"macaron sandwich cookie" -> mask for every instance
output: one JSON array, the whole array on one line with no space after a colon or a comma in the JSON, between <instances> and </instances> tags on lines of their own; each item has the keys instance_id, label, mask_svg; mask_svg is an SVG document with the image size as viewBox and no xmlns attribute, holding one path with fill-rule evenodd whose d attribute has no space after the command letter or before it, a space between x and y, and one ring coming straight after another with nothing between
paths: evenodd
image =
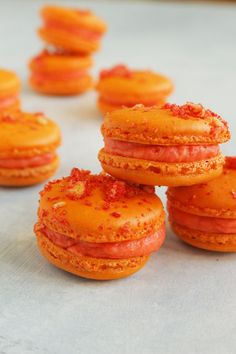
<instances>
[{"instance_id":1,"label":"macaron sandwich cookie","mask_svg":"<svg viewBox=\"0 0 236 354\"><path fill-rule=\"evenodd\" d=\"M71 95L83 93L91 88L93 84L92 78L88 72L88 68L92 67L92 60L89 56L69 54L55 50L51 52L45 49L42 53L31 60L29 66L31 71L30 82L31 87L36 91L44 94L65 95Z\"/></svg>"},{"instance_id":2,"label":"macaron sandwich cookie","mask_svg":"<svg viewBox=\"0 0 236 354\"><path fill-rule=\"evenodd\" d=\"M3 69L0 68L0 113L10 110L14 109L18 109L20 105L19 97L20 85L20 81L17 75L13 72Z\"/></svg>"},{"instance_id":3,"label":"macaron sandwich cookie","mask_svg":"<svg viewBox=\"0 0 236 354\"><path fill-rule=\"evenodd\" d=\"M75 168L71 172L70 176L48 183L41 193L38 212L38 221L35 226L35 231L39 248L41 252L50 263L64 270L85 278L105 280L121 278L130 275L143 267L152 252L159 249L165 239L165 215L161 201L154 193L154 189L146 186L131 186L122 181L117 180L105 174L93 175L89 172Z\"/></svg>"},{"instance_id":4,"label":"macaron sandwich cookie","mask_svg":"<svg viewBox=\"0 0 236 354\"><path fill-rule=\"evenodd\" d=\"M226 162L223 173L217 178L206 183L192 186L182 187L170 187L167 193L168 201L169 219L174 233L183 241L193 246L204 249L213 251L232 252L236 252L236 157L226 157Z\"/></svg>"},{"instance_id":5,"label":"macaron sandwich cookie","mask_svg":"<svg viewBox=\"0 0 236 354\"><path fill-rule=\"evenodd\" d=\"M99 94L98 103L98 107L103 114L123 107L124 106L131 107L137 104L143 104L147 106L159 105L160 106L164 104L168 95L173 91L173 85L170 79L160 74L145 70L132 70L124 65L117 65L110 69L102 70L100 76L97 86L97 90Z\"/></svg>"},{"instance_id":6,"label":"macaron sandwich cookie","mask_svg":"<svg viewBox=\"0 0 236 354\"><path fill-rule=\"evenodd\" d=\"M26 186L39 183L49 178L54 174L58 167L58 157L55 151L60 142L60 132L58 126L50 120L45 117L42 113L27 113L16 111L0 114L0 185L5 186Z\"/></svg>"},{"instance_id":7,"label":"macaron sandwich cookie","mask_svg":"<svg viewBox=\"0 0 236 354\"><path fill-rule=\"evenodd\" d=\"M82 10L70 8L54 6L44 6L41 12L43 23L42 27L38 31L39 35L46 43L62 49L67 52L80 53L88 54L98 50L100 46L100 41L103 35L106 30L106 26L104 22L90 11L88 10Z\"/></svg>"},{"instance_id":8,"label":"macaron sandwich cookie","mask_svg":"<svg viewBox=\"0 0 236 354\"><path fill-rule=\"evenodd\" d=\"M124 108L106 114L101 130L104 138L104 148L99 151L99 159L104 170L114 177L140 184L152 185L175 186L191 185L204 182L215 178L222 173L224 158L219 149L219 144L229 140L230 135L227 124L221 117L199 104L188 103L182 106L167 103L160 108L156 107L146 107L142 105L137 105L131 108Z\"/></svg>"}]
</instances>

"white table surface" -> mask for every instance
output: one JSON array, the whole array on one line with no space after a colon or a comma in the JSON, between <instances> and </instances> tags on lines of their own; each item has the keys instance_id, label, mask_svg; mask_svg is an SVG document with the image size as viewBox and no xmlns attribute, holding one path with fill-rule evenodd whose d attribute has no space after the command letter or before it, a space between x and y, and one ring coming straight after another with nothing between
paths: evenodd
<instances>
[{"instance_id":1,"label":"white table surface","mask_svg":"<svg viewBox=\"0 0 236 354\"><path fill-rule=\"evenodd\" d=\"M83 280L53 267L39 254L32 229L35 222L38 196L42 185L23 189L0 189L0 354L134 354L168 354L172 353L191 354L236 354L236 271L236 255L204 252L184 245L168 230L166 243L159 253L153 255L144 269L132 277L112 282L102 282ZM167 74L175 81L176 89L170 101L180 103L187 101L201 102L228 120L233 134L231 142L223 146L223 152L235 155L236 101L235 87L236 81L236 6L182 5L168 3L113 1L102 2L98 1L64 1L64 4L71 4L93 9L109 23L109 31L104 39L102 51L95 56L96 65L93 71L95 75L101 68L122 62L138 68L150 68ZM96 156L102 141L99 130L101 119L95 104L96 94L90 93L80 97L66 98L45 97L34 94L27 85L27 60L38 52L42 45L35 31L40 22L37 12L44 1L9 0L0 2L0 66L16 70L23 80L22 102L25 110L43 111L60 125L63 133L63 144L60 150L62 164L57 176L67 175L72 167L76 166L98 172L100 168ZM165 203L165 188L157 190Z\"/></svg>"}]
</instances>

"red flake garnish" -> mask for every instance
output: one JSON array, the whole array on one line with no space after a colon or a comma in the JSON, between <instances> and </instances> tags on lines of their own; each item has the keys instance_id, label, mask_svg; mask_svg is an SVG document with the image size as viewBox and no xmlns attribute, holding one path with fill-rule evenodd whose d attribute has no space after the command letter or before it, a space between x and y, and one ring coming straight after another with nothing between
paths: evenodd
<instances>
[{"instance_id":1,"label":"red flake garnish","mask_svg":"<svg viewBox=\"0 0 236 354\"><path fill-rule=\"evenodd\" d=\"M9 114L4 114L0 117L0 121L1 121L5 123L16 123L17 120L16 117L13 116Z\"/></svg>"},{"instance_id":2,"label":"red flake garnish","mask_svg":"<svg viewBox=\"0 0 236 354\"><path fill-rule=\"evenodd\" d=\"M121 214L117 212L112 212L110 215L116 218L122 217L121 216Z\"/></svg>"},{"instance_id":3,"label":"red flake garnish","mask_svg":"<svg viewBox=\"0 0 236 354\"><path fill-rule=\"evenodd\" d=\"M109 77L116 77L131 78L132 76L132 71L125 66L125 65L119 64L121 65L117 65L110 69L105 69L100 72L100 79L103 79Z\"/></svg>"},{"instance_id":4,"label":"red flake garnish","mask_svg":"<svg viewBox=\"0 0 236 354\"><path fill-rule=\"evenodd\" d=\"M215 113L208 109L206 109L200 104L196 104L189 102L185 103L187 104L181 105L167 103L162 106L162 109L167 109L171 111L174 116L177 116L183 118L195 117L204 119L210 117L214 117L222 119L219 115Z\"/></svg>"}]
</instances>

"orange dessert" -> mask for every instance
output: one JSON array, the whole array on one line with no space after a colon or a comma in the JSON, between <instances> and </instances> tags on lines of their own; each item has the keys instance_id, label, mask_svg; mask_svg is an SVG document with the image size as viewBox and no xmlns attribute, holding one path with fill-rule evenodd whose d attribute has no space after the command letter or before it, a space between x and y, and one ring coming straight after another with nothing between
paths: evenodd
<instances>
[{"instance_id":1,"label":"orange dessert","mask_svg":"<svg viewBox=\"0 0 236 354\"><path fill-rule=\"evenodd\" d=\"M52 264L74 274L87 278L103 280L116 279L130 275L142 268L148 259L150 254L160 248L165 238L165 215L161 201L154 193L154 189L144 186L131 186L122 181L117 180L105 174L91 175L90 172L74 168L68 177L48 183L40 194L41 195L38 213L38 221L35 226L35 231L40 251Z\"/></svg>"},{"instance_id":2,"label":"orange dessert","mask_svg":"<svg viewBox=\"0 0 236 354\"><path fill-rule=\"evenodd\" d=\"M227 252L236 252L236 157L227 157L223 173L217 178L206 183L187 187L176 187L169 188L167 193L168 201L169 219L173 230L180 239L193 246L207 250Z\"/></svg>"},{"instance_id":3,"label":"orange dessert","mask_svg":"<svg viewBox=\"0 0 236 354\"><path fill-rule=\"evenodd\" d=\"M106 30L106 26L104 22L93 14L90 10L82 10L70 8L54 6L44 6L41 12L42 17L44 22L43 26L39 29L39 35L45 42L69 52L80 53L91 53L98 50L100 45L100 41L103 35Z\"/></svg>"},{"instance_id":4,"label":"orange dessert","mask_svg":"<svg viewBox=\"0 0 236 354\"><path fill-rule=\"evenodd\" d=\"M20 85L20 81L18 77L15 73L2 69L0 69L0 114L5 111L8 111L13 109L18 109L20 105L19 97Z\"/></svg>"},{"instance_id":5,"label":"orange dessert","mask_svg":"<svg viewBox=\"0 0 236 354\"><path fill-rule=\"evenodd\" d=\"M51 53L45 49L40 55L32 59L29 66L31 71L30 84L34 90L44 94L61 95L73 95L82 93L90 89L93 85L92 79L87 70L92 66L92 60L89 56L68 54L59 51Z\"/></svg>"},{"instance_id":6,"label":"orange dessert","mask_svg":"<svg viewBox=\"0 0 236 354\"><path fill-rule=\"evenodd\" d=\"M220 117L208 109L204 109L203 105L188 103L182 106L167 104L160 108L156 107L145 107L141 105L137 105L132 108L125 108L107 113L101 130L104 138L104 147L99 153L99 159L104 170L114 177L140 184L173 186L190 185L204 182L215 178L221 174L224 162L224 158L219 149L219 144L229 140L230 134L226 122Z\"/></svg>"},{"instance_id":7,"label":"orange dessert","mask_svg":"<svg viewBox=\"0 0 236 354\"><path fill-rule=\"evenodd\" d=\"M60 134L58 126L48 119L41 113L37 113L33 114L14 111L0 115L0 185L5 186L25 186L39 183L51 177L55 172L58 166L58 157L55 151L60 142Z\"/></svg>"},{"instance_id":8,"label":"orange dessert","mask_svg":"<svg viewBox=\"0 0 236 354\"><path fill-rule=\"evenodd\" d=\"M167 97L173 90L173 84L167 77L147 70L131 70L123 65L118 65L110 69L101 71L99 81L97 85L97 90L99 94L98 103L98 107L102 113L110 112L124 106L131 107L137 104L142 104L146 106L163 105Z\"/></svg>"}]
</instances>

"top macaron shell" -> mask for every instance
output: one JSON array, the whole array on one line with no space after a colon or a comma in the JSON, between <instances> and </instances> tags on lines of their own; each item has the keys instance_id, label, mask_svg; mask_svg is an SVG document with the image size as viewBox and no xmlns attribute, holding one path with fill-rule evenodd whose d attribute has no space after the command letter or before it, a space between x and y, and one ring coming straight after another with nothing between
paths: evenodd
<instances>
[{"instance_id":1,"label":"top macaron shell","mask_svg":"<svg viewBox=\"0 0 236 354\"><path fill-rule=\"evenodd\" d=\"M55 231L76 239L91 242L101 243L106 242L118 242L128 240L138 239L150 235L160 228L164 221L164 212L162 204L159 198L153 193L147 193L138 189L137 195L129 197L123 197L119 200L107 203L104 198L104 192L98 187L93 189L89 195L78 199L73 197L73 190L67 189L68 184L67 179L63 179L48 184L45 188L41 195L39 210L39 218L42 217L45 225ZM80 181L74 188L78 190L82 189ZM122 184L125 182L117 182Z\"/></svg>"},{"instance_id":2,"label":"top macaron shell","mask_svg":"<svg viewBox=\"0 0 236 354\"><path fill-rule=\"evenodd\" d=\"M41 15L44 20L60 20L60 22L70 25L85 27L98 32L103 33L106 31L106 26L104 22L88 10L81 10L68 8L64 7L54 6L45 6L41 11Z\"/></svg>"},{"instance_id":3,"label":"top macaron shell","mask_svg":"<svg viewBox=\"0 0 236 354\"><path fill-rule=\"evenodd\" d=\"M191 214L203 216L209 216L223 218L236 218L236 168L228 168L226 164L223 174L217 178L206 183L187 187L168 188L167 196L172 206L178 209Z\"/></svg>"},{"instance_id":4,"label":"top macaron shell","mask_svg":"<svg viewBox=\"0 0 236 354\"><path fill-rule=\"evenodd\" d=\"M82 69L86 69L91 67L93 63L92 58L88 56L80 56L68 54L56 53L51 54L45 51L30 61L29 66L32 71L36 70L37 71L48 73L60 73L63 71L73 71Z\"/></svg>"},{"instance_id":5,"label":"top macaron shell","mask_svg":"<svg viewBox=\"0 0 236 354\"><path fill-rule=\"evenodd\" d=\"M49 151L53 148L55 148L59 145L61 137L60 136L60 131L57 125L40 113L33 114L20 112L13 112L15 113L3 114L0 118L0 157L20 157L35 156L36 153L40 154Z\"/></svg>"},{"instance_id":6,"label":"top macaron shell","mask_svg":"<svg viewBox=\"0 0 236 354\"><path fill-rule=\"evenodd\" d=\"M137 105L132 108L124 108L107 114L101 129L104 136L110 138L144 144L165 145L177 145L185 144L189 145L204 144L211 144L222 143L226 141L231 137L226 123L222 120L213 114L206 117L198 117L191 114L185 117L176 115L169 109L165 107L160 108L154 107L145 107L141 105Z\"/></svg>"},{"instance_id":7,"label":"top macaron shell","mask_svg":"<svg viewBox=\"0 0 236 354\"><path fill-rule=\"evenodd\" d=\"M155 99L157 95L161 97L169 94L172 90L173 86L169 79L164 76L160 74L153 73L150 71L144 71L132 70L129 75L112 75L102 76L97 85L97 90L104 96L110 97L115 96L116 98L120 96L124 99L124 95L127 95L126 99L132 99L137 102L139 98L141 99L145 96L148 100Z\"/></svg>"}]
</instances>

